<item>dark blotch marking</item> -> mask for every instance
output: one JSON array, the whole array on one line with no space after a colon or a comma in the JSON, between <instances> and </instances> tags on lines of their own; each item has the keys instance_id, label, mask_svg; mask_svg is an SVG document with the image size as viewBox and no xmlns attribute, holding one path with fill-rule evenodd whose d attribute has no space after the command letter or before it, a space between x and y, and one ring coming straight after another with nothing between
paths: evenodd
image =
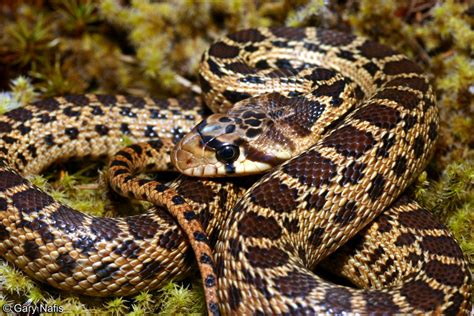
<instances>
[{"instance_id":1,"label":"dark blotch marking","mask_svg":"<svg viewBox=\"0 0 474 316\"><path fill-rule=\"evenodd\" d=\"M445 264L437 260L433 260L426 263L425 269L427 276L434 279L438 281L439 283L458 288L462 286L464 282L465 274L461 267L456 264Z\"/></svg>"},{"instance_id":2,"label":"dark blotch marking","mask_svg":"<svg viewBox=\"0 0 474 316\"><path fill-rule=\"evenodd\" d=\"M112 218L98 217L94 217L91 222L90 229L93 234L97 236L97 238L108 241L111 241L117 238L121 231L117 223L117 219Z\"/></svg>"},{"instance_id":3,"label":"dark blotch marking","mask_svg":"<svg viewBox=\"0 0 474 316\"><path fill-rule=\"evenodd\" d=\"M34 260L39 258L41 254L39 248L39 247L34 240L26 240L24 244L25 253L24 254L27 258L33 261Z\"/></svg>"},{"instance_id":4,"label":"dark blotch marking","mask_svg":"<svg viewBox=\"0 0 474 316\"><path fill-rule=\"evenodd\" d=\"M2 138L5 143L9 144L13 144L17 142L18 142L19 139L12 137L10 137L6 135L5 134Z\"/></svg>"},{"instance_id":5,"label":"dark blotch marking","mask_svg":"<svg viewBox=\"0 0 474 316\"><path fill-rule=\"evenodd\" d=\"M208 311L214 316L218 316L220 315L219 308L218 304L214 302L212 302L208 304Z\"/></svg>"},{"instance_id":6,"label":"dark blotch marking","mask_svg":"<svg viewBox=\"0 0 474 316\"><path fill-rule=\"evenodd\" d=\"M258 50L258 47L257 47L253 45L248 45L244 47L244 50L248 52L254 52Z\"/></svg>"},{"instance_id":7,"label":"dark blotch marking","mask_svg":"<svg viewBox=\"0 0 474 316\"><path fill-rule=\"evenodd\" d=\"M127 241L122 242L119 246L114 249L113 252L123 257L131 259L134 259L138 258L141 248L134 240L125 240Z\"/></svg>"},{"instance_id":8,"label":"dark blotch marking","mask_svg":"<svg viewBox=\"0 0 474 316\"><path fill-rule=\"evenodd\" d=\"M25 179L19 175L11 171L3 170L5 171L0 171L0 191L4 191L10 188L20 185L28 183L26 179Z\"/></svg>"},{"instance_id":9,"label":"dark blotch marking","mask_svg":"<svg viewBox=\"0 0 474 316\"><path fill-rule=\"evenodd\" d=\"M384 187L386 181L384 177L380 174L377 174L372 181L371 187L370 188L368 192L369 197L373 200L377 199L382 195Z\"/></svg>"},{"instance_id":10,"label":"dark blotch marking","mask_svg":"<svg viewBox=\"0 0 474 316\"><path fill-rule=\"evenodd\" d=\"M0 241L3 241L9 238L10 236L10 235L6 226L0 223Z\"/></svg>"},{"instance_id":11,"label":"dark blotch marking","mask_svg":"<svg viewBox=\"0 0 474 316\"><path fill-rule=\"evenodd\" d=\"M437 307L443 300L444 296L443 291L432 288L431 286L420 280L413 280L404 284L403 283L400 293L407 301L410 305L416 308L427 312L430 311L435 311Z\"/></svg>"},{"instance_id":12,"label":"dark blotch marking","mask_svg":"<svg viewBox=\"0 0 474 316\"><path fill-rule=\"evenodd\" d=\"M114 262L103 262L101 265L96 268L94 268L94 272L97 276L100 281L105 282L109 281L113 279L115 275L119 273L120 267L115 264Z\"/></svg>"},{"instance_id":13,"label":"dark blotch marking","mask_svg":"<svg viewBox=\"0 0 474 316\"><path fill-rule=\"evenodd\" d=\"M409 91L393 89L394 88L387 88L378 92L373 98L376 99L387 99L393 101L402 106L408 110L413 110L418 104L420 100L415 93Z\"/></svg>"},{"instance_id":14,"label":"dark blotch marking","mask_svg":"<svg viewBox=\"0 0 474 316\"><path fill-rule=\"evenodd\" d=\"M326 196L327 192L324 192L317 195L308 195L306 199L307 204L306 205L306 210L311 211L309 210L317 211L321 210L324 205L326 201Z\"/></svg>"},{"instance_id":15,"label":"dark blotch marking","mask_svg":"<svg viewBox=\"0 0 474 316\"><path fill-rule=\"evenodd\" d=\"M0 212L6 211L8 206L7 200L4 198L0 198Z\"/></svg>"},{"instance_id":16,"label":"dark blotch marking","mask_svg":"<svg viewBox=\"0 0 474 316\"><path fill-rule=\"evenodd\" d=\"M61 254L55 259L56 263L59 267L59 272L64 273L70 275L74 270L76 266L76 260L68 254L66 252L65 254Z\"/></svg>"},{"instance_id":17,"label":"dark blotch marking","mask_svg":"<svg viewBox=\"0 0 474 316\"><path fill-rule=\"evenodd\" d=\"M287 212L291 212L296 208L298 204L296 200L298 192L296 188L290 188L285 184L280 182L280 180L276 178L269 178L260 185L255 188L251 193L251 198L254 203L262 207L267 208L279 213Z\"/></svg>"},{"instance_id":18,"label":"dark blotch marking","mask_svg":"<svg viewBox=\"0 0 474 316\"><path fill-rule=\"evenodd\" d=\"M349 51L342 50L337 53L337 56L350 61L355 61L354 55L353 53Z\"/></svg>"},{"instance_id":19,"label":"dark blotch marking","mask_svg":"<svg viewBox=\"0 0 474 316\"><path fill-rule=\"evenodd\" d=\"M270 68L270 66L266 60L261 60L259 61L255 64L255 66L256 68L261 69L266 69Z\"/></svg>"},{"instance_id":20,"label":"dark blotch marking","mask_svg":"<svg viewBox=\"0 0 474 316\"><path fill-rule=\"evenodd\" d=\"M73 233L79 231L82 227L85 216L81 213L65 205L61 205L57 210L50 215L50 218L53 226L57 229L62 231L67 234Z\"/></svg>"},{"instance_id":21,"label":"dark blotch marking","mask_svg":"<svg viewBox=\"0 0 474 316\"><path fill-rule=\"evenodd\" d=\"M208 93L212 88L209 82L200 74L199 75L199 80L201 88L203 93Z\"/></svg>"},{"instance_id":22,"label":"dark blotch marking","mask_svg":"<svg viewBox=\"0 0 474 316\"><path fill-rule=\"evenodd\" d=\"M42 110L50 112L54 111L58 109L60 105L59 101L58 101L54 98L47 98L49 99L42 100L32 103L32 105L36 107L38 110Z\"/></svg>"},{"instance_id":23,"label":"dark blotch marking","mask_svg":"<svg viewBox=\"0 0 474 316\"><path fill-rule=\"evenodd\" d=\"M117 102L117 100L115 96L113 95L102 95L98 94L100 95L96 95L96 97L98 100L98 101L107 106L112 106L116 104Z\"/></svg>"},{"instance_id":24,"label":"dark blotch marking","mask_svg":"<svg viewBox=\"0 0 474 316\"><path fill-rule=\"evenodd\" d=\"M415 236L413 234L409 233L401 233L397 238L395 245L399 247L405 246L409 246L413 244L416 240Z\"/></svg>"},{"instance_id":25,"label":"dark blotch marking","mask_svg":"<svg viewBox=\"0 0 474 316\"><path fill-rule=\"evenodd\" d=\"M54 201L49 195L36 189L32 188L16 193L12 196L13 205L21 212L30 213L39 211L53 203Z\"/></svg>"},{"instance_id":26,"label":"dark blotch marking","mask_svg":"<svg viewBox=\"0 0 474 316\"><path fill-rule=\"evenodd\" d=\"M159 139L155 140L151 140L146 143L155 150L158 151L162 148L163 144L162 140Z\"/></svg>"},{"instance_id":27,"label":"dark blotch marking","mask_svg":"<svg viewBox=\"0 0 474 316\"><path fill-rule=\"evenodd\" d=\"M159 245L164 248L168 250L171 250L177 248L180 242L182 241L183 237L180 230L177 228L173 229L171 229L167 231L159 236Z\"/></svg>"},{"instance_id":28,"label":"dark blotch marking","mask_svg":"<svg viewBox=\"0 0 474 316\"><path fill-rule=\"evenodd\" d=\"M73 127L71 128L66 128L65 130L65 134L72 140L73 140L77 139L79 132L77 128Z\"/></svg>"},{"instance_id":29,"label":"dark blotch marking","mask_svg":"<svg viewBox=\"0 0 474 316\"><path fill-rule=\"evenodd\" d=\"M149 125L147 126L146 126L144 134L147 137L156 137L159 135L155 132L154 127L155 126Z\"/></svg>"},{"instance_id":30,"label":"dark blotch marking","mask_svg":"<svg viewBox=\"0 0 474 316\"><path fill-rule=\"evenodd\" d=\"M239 239L231 238L229 240L229 251L233 257L237 259L240 252L241 252L242 248L240 242L237 240Z\"/></svg>"},{"instance_id":31,"label":"dark blotch marking","mask_svg":"<svg viewBox=\"0 0 474 316\"><path fill-rule=\"evenodd\" d=\"M429 86L425 79L421 77L415 77L405 78L401 77L403 78L396 78L389 81L386 85L387 87L398 86L408 87L415 90L419 90L420 92L425 93L427 92Z\"/></svg>"},{"instance_id":32,"label":"dark blotch marking","mask_svg":"<svg viewBox=\"0 0 474 316\"><path fill-rule=\"evenodd\" d=\"M401 177L407 170L407 160L404 156L400 155L398 156L397 156L395 164L393 168L392 169L394 173L397 177Z\"/></svg>"},{"instance_id":33,"label":"dark blotch marking","mask_svg":"<svg viewBox=\"0 0 474 316\"><path fill-rule=\"evenodd\" d=\"M354 39L356 38L355 35L324 29L317 29L317 35L322 44L324 44L332 46L342 46L347 45L353 42Z\"/></svg>"},{"instance_id":34,"label":"dark blotch marking","mask_svg":"<svg viewBox=\"0 0 474 316\"><path fill-rule=\"evenodd\" d=\"M417 122L417 117L413 115L414 116L410 115L407 114L404 118L403 120L404 122L403 130L406 132L408 132Z\"/></svg>"},{"instance_id":35,"label":"dark blotch marking","mask_svg":"<svg viewBox=\"0 0 474 316\"><path fill-rule=\"evenodd\" d=\"M177 192L184 197L198 203L209 203L213 201L215 197L215 194L212 188L199 181L194 180L189 178L183 178L183 180L177 188Z\"/></svg>"},{"instance_id":36,"label":"dark blotch marking","mask_svg":"<svg viewBox=\"0 0 474 316\"><path fill-rule=\"evenodd\" d=\"M308 239L308 244L314 247L320 246L322 239L325 229L321 227L316 227L311 233Z\"/></svg>"},{"instance_id":37,"label":"dark blotch marking","mask_svg":"<svg viewBox=\"0 0 474 316\"><path fill-rule=\"evenodd\" d=\"M384 214L381 214L375 219L375 223L376 221L378 227L377 230L382 233L386 233L390 232L391 229L392 231L392 224L390 224L389 219L390 221L390 217Z\"/></svg>"},{"instance_id":38,"label":"dark blotch marking","mask_svg":"<svg viewBox=\"0 0 474 316\"><path fill-rule=\"evenodd\" d=\"M225 133L228 134L233 133L235 131L236 127L234 124L230 124L232 125L227 125L225 129Z\"/></svg>"},{"instance_id":39,"label":"dark blotch marking","mask_svg":"<svg viewBox=\"0 0 474 316\"><path fill-rule=\"evenodd\" d=\"M385 64L384 68L384 72L389 75L396 75L404 73L422 73L422 69L416 64L408 59L402 59L398 61L392 61Z\"/></svg>"},{"instance_id":40,"label":"dark blotch marking","mask_svg":"<svg viewBox=\"0 0 474 316\"><path fill-rule=\"evenodd\" d=\"M246 137L250 138L254 138L261 134L262 133L262 129L258 128L249 128L246 132Z\"/></svg>"},{"instance_id":41,"label":"dark blotch marking","mask_svg":"<svg viewBox=\"0 0 474 316\"><path fill-rule=\"evenodd\" d=\"M174 197L173 195L172 202L176 205L180 205L185 203L185 201L181 196L177 195L175 195Z\"/></svg>"},{"instance_id":42,"label":"dark blotch marking","mask_svg":"<svg viewBox=\"0 0 474 316\"><path fill-rule=\"evenodd\" d=\"M324 184L329 184L331 180L336 174L336 167L332 161L326 158L324 158L317 152L313 150L302 154L296 158L292 160L292 164L286 164L283 168L284 172L294 178L298 179L300 183L314 187L319 187Z\"/></svg>"},{"instance_id":43,"label":"dark blotch marking","mask_svg":"<svg viewBox=\"0 0 474 316\"><path fill-rule=\"evenodd\" d=\"M431 213L423 209L419 209L417 210L408 212L404 212L400 213L399 218L400 223L404 226L409 228L422 229L444 229L445 227L438 221L434 217Z\"/></svg>"},{"instance_id":44,"label":"dark blotch marking","mask_svg":"<svg viewBox=\"0 0 474 316\"><path fill-rule=\"evenodd\" d=\"M415 158L419 158L423 155L425 144L425 140L424 142L423 136L420 135L416 137L413 144L413 149L415 157Z\"/></svg>"},{"instance_id":45,"label":"dark blotch marking","mask_svg":"<svg viewBox=\"0 0 474 316\"><path fill-rule=\"evenodd\" d=\"M367 72L373 76L375 75L378 70L380 70L380 69L376 64L372 62L369 62L365 64L364 63L363 68L368 71Z\"/></svg>"},{"instance_id":46,"label":"dark blotch marking","mask_svg":"<svg viewBox=\"0 0 474 316\"><path fill-rule=\"evenodd\" d=\"M299 223L298 219L294 219L290 220L287 218L283 221L283 226L286 228L289 233L297 233L299 230Z\"/></svg>"},{"instance_id":47,"label":"dark blotch marking","mask_svg":"<svg viewBox=\"0 0 474 316\"><path fill-rule=\"evenodd\" d=\"M248 65L244 63L240 62L232 62L234 63L227 64L226 63L225 68L231 71L236 72L242 74L252 74L256 73L256 70Z\"/></svg>"},{"instance_id":48,"label":"dark blotch marking","mask_svg":"<svg viewBox=\"0 0 474 316\"><path fill-rule=\"evenodd\" d=\"M97 240L87 236L80 236L73 240L73 247L76 249L80 250L82 253L87 254L90 252L95 252L96 250L94 246L96 241Z\"/></svg>"},{"instance_id":49,"label":"dark blotch marking","mask_svg":"<svg viewBox=\"0 0 474 316\"><path fill-rule=\"evenodd\" d=\"M300 297L302 298L308 295L317 285L317 281L311 274L295 270L288 272L287 276L284 276L273 278L273 281L276 289L283 295L287 297L293 298Z\"/></svg>"},{"instance_id":50,"label":"dark blotch marking","mask_svg":"<svg viewBox=\"0 0 474 316\"><path fill-rule=\"evenodd\" d=\"M306 37L305 32L303 28L282 27L278 27L274 28L269 29L275 36L285 38L291 40L301 40L305 38Z\"/></svg>"},{"instance_id":51,"label":"dark blotch marking","mask_svg":"<svg viewBox=\"0 0 474 316\"><path fill-rule=\"evenodd\" d=\"M376 151L376 156L379 157L383 157L385 158L389 157L390 149L395 143L395 139L396 137L395 135L391 135L388 133L384 135L382 139L382 144Z\"/></svg>"},{"instance_id":52,"label":"dark blotch marking","mask_svg":"<svg viewBox=\"0 0 474 316\"><path fill-rule=\"evenodd\" d=\"M348 202L342 206L336 214L334 218L334 221L342 225L346 225L355 219L356 217L357 211L356 213L357 206L356 202L352 201Z\"/></svg>"},{"instance_id":53,"label":"dark blotch marking","mask_svg":"<svg viewBox=\"0 0 474 316\"><path fill-rule=\"evenodd\" d=\"M126 221L129 227L129 233L133 236L135 240L141 240L151 238L153 238L160 228L159 224L150 218L144 215L139 216L135 216L127 217Z\"/></svg>"},{"instance_id":54,"label":"dark blotch marking","mask_svg":"<svg viewBox=\"0 0 474 316\"><path fill-rule=\"evenodd\" d=\"M5 113L4 115L11 119L15 121L23 122L31 120L31 119L33 116L32 112L30 110L23 108L17 108L15 109L14 109Z\"/></svg>"},{"instance_id":55,"label":"dark blotch marking","mask_svg":"<svg viewBox=\"0 0 474 316\"><path fill-rule=\"evenodd\" d=\"M383 105L377 104L370 104L367 106L362 108L355 113L354 118L358 119L362 121L366 121L373 125L389 130L395 127L400 121L400 113L396 110L392 108Z\"/></svg>"},{"instance_id":56,"label":"dark blotch marking","mask_svg":"<svg viewBox=\"0 0 474 316\"><path fill-rule=\"evenodd\" d=\"M137 117L137 114L132 111L132 108L128 107L121 107L120 114L123 116L130 117L132 118Z\"/></svg>"},{"instance_id":57,"label":"dark blotch marking","mask_svg":"<svg viewBox=\"0 0 474 316\"><path fill-rule=\"evenodd\" d=\"M304 78L315 82L321 81L328 80L332 78L336 75L336 72L330 69L317 67L313 70L311 74L305 76Z\"/></svg>"},{"instance_id":58,"label":"dark blotch marking","mask_svg":"<svg viewBox=\"0 0 474 316\"><path fill-rule=\"evenodd\" d=\"M327 289L325 296L325 301L326 305L329 309L328 310L329 313L344 313L352 310L352 306L351 301L352 297L351 293L347 289L340 287L335 287Z\"/></svg>"},{"instance_id":59,"label":"dark blotch marking","mask_svg":"<svg viewBox=\"0 0 474 316\"><path fill-rule=\"evenodd\" d=\"M446 309L445 312L446 315L458 315L458 314L460 311L462 304L463 303L465 299L464 296L459 293L455 293L451 296L450 300L452 303L449 308Z\"/></svg>"},{"instance_id":60,"label":"dark blotch marking","mask_svg":"<svg viewBox=\"0 0 474 316\"><path fill-rule=\"evenodd\" d=\"M205 283L206 287L214 287L216 285L216 281L214 276L210 275L208 275L205 280Z\"/></svg>"},{"instance_id":61,"label":"dark blotch marking","mask_svg":"<svg viewBox=\"0 0 474 316\"><path fill-rule=\"evenodd\" d=\"M242 274L244 277L246 282L253 285L256 288L266 297L264 298L270 299L273 295L268 291L267 286L268 286L267 281L258 274L255 274L255 276L252 275L251 272L244 268L242 270Z\"/></svg>"},{"instance_id":62,"label":"dark blotch marking","mask_svg":"<svg viewBox=\"0 0 474 316\"><path fill-rule=\"evenodd\" d=\"M197 215L196 214L194 211L187 211L183 214L184 216L184 218L188 221L190 221L196 219Z\"/></svg>"},{"instance_id":63,"label":"dark blotch marking","mask_svg":"<svg viewBox=\"0 0 474 316\"><path fill-rule=\"evenodd\" d=\"M379 291L376 292L372 291L368 291L363 294L366 304L365 308L365 312L371 315L382 315L395 314L399 313L399 308L397 304L393 300L393 296L387 293Z\"/></svg>"},{"instance_id":64,"label":"dark blotch marking","mask_svg":"<svg viewBox=\"0 0 474 316\"><path fill-rule=\"evenodd\" d=\"M433 141L435 140L438 134L438 128L436 123L435 122L431 122L429 126L428 137L429 135L430 140Z\"/></svg>"},{"instance_id":65,"label":"dark blotch marking","mask_svg":"<svg viewBox=\"0 0 474 316\"><path fill-rule=\"evenodd\" d=\"M242 301L242 297L241 293L239 289L233 285L230 285L227 291L228 301L229 306L231 309L232 310L237 310L239 306Z\"/></svg>"},{"instance_id":66,"label":"dark blotch marking","mask_svg":"<svg viewBox=\"0 0 474 316\"><path fill-rule=\"evenodd\" d=\"M246 254L246 257L251 266L265 269L279 267L284 265L288 263L289 257L287 253L274 246L270 248L252 247L248 247L248 250Z\"/></svg>"},{"instance_id":67,"label":"dark blotch marking","mask_svg":"<svg viewBox=\"0 0 474 316\"><path fill-rule=\"evenodd\" d=\"M330 85L326 84L323 84L313 90L312 94L316 97L323 96L330 96L335 98L339 96L344 90L346 84L344 80L339 80Z\"/></svg>"},{"instance_id":68,"label":"dark blotch marking","mask_svg":"<svg viewBox=\"0 0 474 316\"><path fill-rule=\"evenodd\" d=\"M193 235L196 241L205 242L203 243L208 243L208 239L205 233L200 231L197 231L193 233Z\"/></svg>"},{"instance_id":69,"label":"dark blotch marking","mask_svg":"<svg viewBox=\"0 0 474 316\"><path fill-rule=\"evenodd\" d=\"M367 58L370 59L374 58L378 59L387 57L396 54L396 52L388 47L386 46L373 41L366 41L359 47L361 54L362 55Z\"/></svg>"},{"instance_id":70,"label":"dark blotch marking","mask_svg":"<svg viewBox=\"0 0 474 316\"><path fill-rule=\"evenodd\" d=\"M232 103L236 103L240 101L248 98L252 96L251 95L247 93L242 92L232 91L227 90L223 92L224 97L229 101Z\"/></svg>"},{"instance_id":71,"label":"dark blotch marking","mask_svg":"<svg viewBox=\"0 0 474 316\"><path fill-rule=\"evenodd\" d=\"M108 127L104 125L99 124L95 126L95 129L98 134L102 136L104 136L108 134L109 130L109 128Z\"/></svg>"},{"instance_id":72,"label":"dark blotch marking","mask_svg":"<svg viewBox=\"0 0 474 316\"><path fill-rule=\"evenodd\" d=\"M0 133L7 133L11 132L12 128L11 124L10 124L6 122L0 122Z\"/></svg>"},{"instance_id":73,"label":"dark blotch marking","mask_svg":"<svg viewBox=\"0 0 474 316\"><path fill-rule=\"evenodd\" d=\"M81 112L78 110L74 110L74 106L68 106L63 109L63 113L67 116L72 117L77 117L81 115Z\"/></svg>"},{"instance_id":74,"label":"dark blotch marking","mask_svg":"<svg viewBox=\"0 0 474 316\"><path fill-rule=\"evenodd\" d=\"M20 131L21 135L25 135L32 130L31 129L29 126L24 126L26 125L22 124L18 126L17 129L18 130Z\"/></svg>"},{"instance_id":75,"label":"dark blotch marking","mask_svg":"<svg viewBox=\"0 0 474 316\"><path fill-rule=\"evenodd\" d=\"M373 148L375 144L375 140L370 132L363 131L351 126L345 126L340 128L329 135L323 142L325 146L332 147L339 153L344 156L350 156L358 158L364 154L364 153Z\"/></svg>"},{"instance_id":76,"label":"dark blotch marking","mask_svg":"<svg viewBox=\"0 0 474 316\"><path fill-rule=\"evenodd\" d=\"M160 261L156 260L151 260L150 262L144 263L142 268L139 273L142 278L146 280L149 279L155 278L156 274L161 271L161 265Z\"/></svg>"},{"instance_id":77,"label":"dark blotch marking","mask_svg":"<svg viewBox=\"0 0 474 316\"><path fill-rule=\"evenodd\" d=\"M139 108L139 109L143 108L146 104L146 102L144 99L144 98L133 96L128 95L125 97L128 103L132 104L134 108Z\"/></svg>"},{"instance_id":78,"label":"dark blotch marking","mask_svg":"<svg viewBox=\"0 0 474 316\"><path fill-rule=\"evenodd\" d=\"M254 212L247 212L243 217L238 224L238 230L241 236L246 237L263 238L267 238L275 240L281 237L282 229L276 220L272 217L266 217L259 215Z\"/></svg>"},{"instance_id":79,"label":"dark blotch marking","mask_svg":"<svg viewBox=\"0 0 474 316\"><path fill-rule=\"evenodd\" d=\"M120 129L121 132L125 135L129 135L131 132L127 123L122 123Z\"/></svg>"},{"instance_id":80,"label":"dark blotch marking","mask_svg":"<svg viewBox=\"0 0 474 316\"><path fill-rule=\"evenodd\" d=\"M236 57L239 53L239 49L237 47L231 46L223 42L216 42L210 47L209 51L209 55L219 58L232 58Z\"/></svg>"},{"instance_id":81,"label":"dark blotch marking","mask_svg":"<svg viewBox=\"0 0 474 316\"><path fill-rule=\"evenodd\" d=\"M37 116L40 122L41 123L45 124L56 120L56 117L52 116L51 116L47 113L43 113Z\"/></svg>"},{"instance_id":82,"label":"dark blotch marking","mask_svg":"<svg viewBox=\"0 0 474 316\"><path fill-rule=\"evenodd\" d=\"M420 244L422 249L429 252L433 254L440 255L462 259L463 255L458 245L455 240L449 237L445 236L425 236Z\"/></svg>"},{"instance_id":83,"label":"dark blotch marking","mask_svg":"<svg viewBox=\"0 0 474 316\"><path fill-rule=\"evenodd\" d=\"M342 187L343 186L348 183L352 184L352 185L356 184L363 178L364 174L363 172L367 165L364 163L359 163L354 161L348 166L343 170L342 177L339 183Z\"/></svg>"},{"instance_id":84,"label":"dark blotch marking","mask_svg":"<svg viewBox=\"0 0 474 316\"><path fill-rule=\"evenodd\" d=\"M133 161L133 156L132 158L131 154L124 150L120 150L120 151L116 153L116 156L120 156L124 158L129 161Z\"/></svg>"},{"instance_id":85,"label":"dark blotch marking","mask_svg":"<svg viewBox=\"0 0 474 316\"><path fill-rule=\"evenodd\" d=\"M219 65L212 60L210 59L207 60L207 61L210 71L215 75L219 77L222 77L224 75L220 70Z\"/></svg>"},{"instance_id":86,"label":"dark blotch marking","mask_svg":"<svg viewBox=\"0 0 474 316\"><path fill-rule=\"evenodd\" d=\"M236 42L243 43L251 42L255 43L256 42L260 42L266 39L266 38L259 30L255 29L249 29L237 32L227 35L227 37Z\"/></svg>"},{"instance_id":87,"label":"dark blotch marking","mask_svg":"<svg viewBox=\"0 0 474 316\"><path fill-rule=\"evenodd\" d=\"M82 95L67 95L63 97L66 101L72 103L76 105L80 105L82 106L86 105L90 103L89 99L86 96Z\"/></svg>"}]
</instances>

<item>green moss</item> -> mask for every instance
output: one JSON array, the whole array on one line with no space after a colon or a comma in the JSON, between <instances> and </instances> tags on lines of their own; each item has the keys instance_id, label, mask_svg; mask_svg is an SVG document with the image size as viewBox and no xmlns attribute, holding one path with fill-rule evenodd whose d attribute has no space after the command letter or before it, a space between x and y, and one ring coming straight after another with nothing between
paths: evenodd
<instances>
[{"instance_id":1,"label":"green moss","mask_svg":"<svg viewBox=\"0 0 474 316\"><path fill-rule=\"evenodd\" d=\"M196 283L192 290L175 284L171 282L160 290L162 294L160 298L161 302L160 307L160 315L196 315L205 313L204 295L200 284Z\"/></svg>"}]
</instances>

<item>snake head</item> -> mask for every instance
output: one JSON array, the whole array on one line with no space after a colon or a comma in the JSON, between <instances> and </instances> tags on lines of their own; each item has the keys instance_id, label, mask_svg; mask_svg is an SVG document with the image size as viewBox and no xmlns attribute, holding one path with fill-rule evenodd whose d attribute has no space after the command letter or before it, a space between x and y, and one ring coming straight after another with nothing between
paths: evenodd
<instances>
[{"instance_id":1,"label":"snake head","mask_svg":"<svg viewBox=\"0 0 474 316\"><path fill-rule=\"evenodd\" d=\"M172 155L172 162L178 170L185 175L205 177L240 176L261 173L289 158L291 154L284 151L286 150L267 151L266 129L272 124L265 114L249 110L242 113L233 113L233 115L213 114L199 124L178 143Z\"/></svg>"}]
</instances>

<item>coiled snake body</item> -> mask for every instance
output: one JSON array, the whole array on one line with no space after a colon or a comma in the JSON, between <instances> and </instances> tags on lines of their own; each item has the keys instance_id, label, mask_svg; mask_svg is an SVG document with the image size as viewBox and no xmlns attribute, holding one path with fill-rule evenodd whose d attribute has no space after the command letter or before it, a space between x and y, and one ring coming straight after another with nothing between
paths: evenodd
<instances>
[{"instance_id":1,"label":"coiled snake body","mask_svg":"<svg viewBox=\"0 0 474 316\"><path fill-rule=\"evenodd\" d=\"M45 100L11 111L0 117L0 249L3 257L36 279L62 289L89 295L127 295L139 290L156 288L169 278L180 277L188 271L188 244L173 219L163 208L170 209L191 242L202 274L210 313L240 314L385 313L467 313L470 309L471 281L466 261L451 234L427 212L406 197L397 198L426 164L437 135L438 118L432 88L418 66L391 49L360 37L319 29L274 28L245 30L230 35L212 45L203 58L200 75L204 101L215 111L227 112L233 103L241 101L229 114L209 117L184 138L173 155L173 163L185 173L192 175L236 174L269 168L295 155L259 180L236 201L245 188L226 180L214 181L182 177L169 186L135 178L130 174L147 164L157 170L170 169L170 158L154 160L155 155L169 153L176 142L203 118L200 100L164 100L118 96L69 96ZM59 203L27 181L23 175L38 173L55 160L91 156L111 156L120 149L123 134L138 142L148 142L121 150L110 165L112 185L123 194L152 201L160 205L139 216L123 218L99 218L83 214ZM357 289L335 285L311 273L318 263L350 239L350 243L324 261L324 265L351 279L354 284L367 289ZM208 246L216 243L214 264ZM235 135L236 130L245 132L244 136Z\"/></svg>"}]
</instances>

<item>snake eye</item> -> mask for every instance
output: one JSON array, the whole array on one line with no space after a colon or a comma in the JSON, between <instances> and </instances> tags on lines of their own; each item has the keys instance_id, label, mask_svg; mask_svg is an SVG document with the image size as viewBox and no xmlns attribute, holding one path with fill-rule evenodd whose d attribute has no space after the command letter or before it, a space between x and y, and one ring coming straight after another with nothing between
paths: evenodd
<instances>
[{"instance_id":1,"label":"snake eye","mask_svg":"<svg viewBox=\"0 0 474 316\"><path fill-rule=\"evenodd\" d=\"M234 145L225 145L221 147L216 151L216 158L220 161L224 163L231 163L237 159L240 153L238 147Z\"/></svg>"}]
</instances>

